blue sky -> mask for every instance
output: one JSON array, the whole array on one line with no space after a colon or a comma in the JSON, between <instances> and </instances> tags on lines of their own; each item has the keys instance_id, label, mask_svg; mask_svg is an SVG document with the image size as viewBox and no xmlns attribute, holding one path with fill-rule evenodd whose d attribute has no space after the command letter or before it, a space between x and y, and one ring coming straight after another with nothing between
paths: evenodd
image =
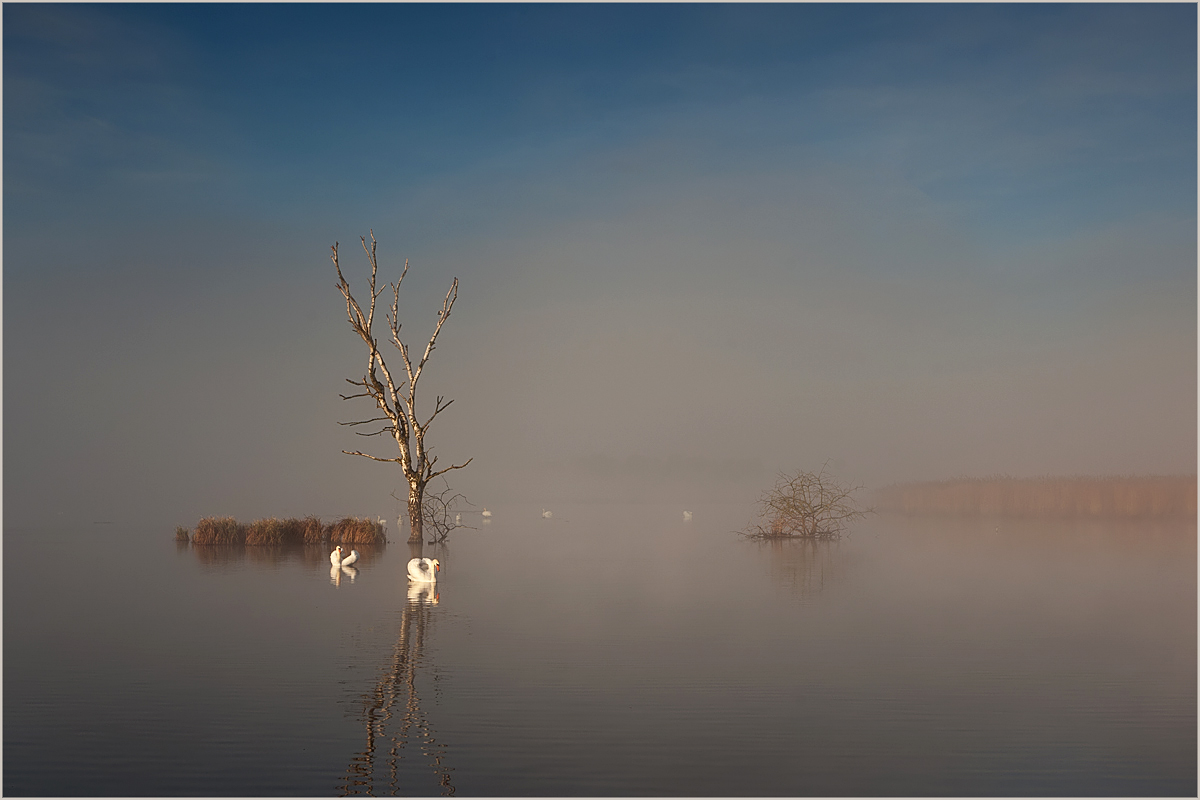
<instances>
[{"instance_id":1,"label":"blue sky","mask_svg":"<svg viewBox=\"0 0 1200 800\"><path fill-rule=\"evenodd\" d=\"M5 515L31 516L58 495L112 517L145 507L184 523L201 513L365 513L395 485L387 469L339 454L357 445L332 421L355 416L335 395L361 365L330 276L328 245L341 241L344 266L361 267L351 244L373 227L385 270L412 258L406 302L418 340L452 275L463 285L425 390L457 399L430 436L447 458L477 457L459 484L481 502L593 497L753 495L774 470L833 463L865 483L959 475L1193 471L1196 441L1196 14L1195 5L146 5L4 5Z\"/></svg>"}]
</instances>

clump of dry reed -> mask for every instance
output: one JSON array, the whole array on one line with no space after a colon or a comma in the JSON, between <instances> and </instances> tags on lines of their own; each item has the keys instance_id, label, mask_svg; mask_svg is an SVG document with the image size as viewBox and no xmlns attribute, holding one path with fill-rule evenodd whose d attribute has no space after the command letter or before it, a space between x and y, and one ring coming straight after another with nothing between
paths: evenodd
<instances>
[{"instance_id":1,"label":"clump of dry reed","mask_svg":"<svg viewBox=\"0 0 1200 800\"><path fill-rule=\"evenodd\" d=\"M189 541L190 533L189 529L183 526L177 526L175 530L175 539L177 542L186 543Z\"/></svg>"},{"instance_id":2,"label":"clump of dry reed","mask_svg":"<svg viewBox=\"0 0 1200 800\"><path fill-rule=\"evenodd\" d=\"M246 526L231 517L205 517L198 522L192 538L193 544L207 545L214 544L245 544Z\"/></svg>"},{"instance_id":3,"label":"clump of dry reed","mask_svg":"<svg viewBox=\"0 0 1200 800\"><path fill-rule=\"evenodd\" d=\"M365 518L347 517L329 525L324 525L318 516L309 515L302 519L291 518L281 519L273 517L256 520L249 524L238 523L233 517L207 517L200 520L191 538L192 544L227 544L258 546L319 545L326 543L368 545L387 543L381 523ZM187 541L188 530L179 526L176 530L176 541Z\"/></svg>"},{"instance_id":4,"label":"clump of dry reed","mask_svg":"<svg viewBox=\"0 0 1200 800\"><path fill-rule=\"evenodd\" d=\"M327 537L325 527L317 516L313 515L309 515L299 522L302 528L302 536L304 544L320 544L324 542Z\"/></svg>"},{"instance_id":5,"label":"clump of dry reed","mask_svg":"<svg viewBox=\"0 0 1200 800\"><path fill-rule=\"evenodd\" d=\"M938 513L1011 516L1085 517L1118 517L1122 518L1195 516L1197 508L1197 476L1022 478L994 476L985 478L965 478L934 482L898 484L879 490L879 508L914 513Z\"/></svg>"},{"instance_id":6,"label":"clump of dry reed","mask_svg":"<svg viewBox=\"0 0 1200 800\"><path fill-rule=\"evenodd\" d=\"M299 520L293 519L282 520L272 517L254 521L247 528L245 543L249 545L274 545L297 544L303 543L304 530Z\"/></svg>"},{"instance_id":7,"label":"clump of dry reed","mask_svg":"<svg viewBox=\"0 0 1200 800\"><path fill-rule=\"evenodd\" d=\"M386 542L383 527L379 522L364 518L358 518L346 517L334 523L327 528L330 544L380 544Z\"/></svg>"}]
</instances>

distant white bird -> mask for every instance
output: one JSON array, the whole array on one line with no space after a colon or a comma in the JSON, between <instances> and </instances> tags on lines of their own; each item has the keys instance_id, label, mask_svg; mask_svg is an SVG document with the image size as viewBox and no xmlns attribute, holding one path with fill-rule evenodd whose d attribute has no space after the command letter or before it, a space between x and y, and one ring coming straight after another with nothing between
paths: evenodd
<instances>
[{"instance_id":1,"label":"distant white bird","mask_svg":"<svg viewBox=\"0 0 1200 800\"><path fill-rule=\"evenodd\" d=\"M547 510L543 508L542 511L542 518L548 519L552 517L552 511Z\"/></svg>"},{"instance_id":2,"label":"distant white bird","mask_svg":"<svg viewBox=\"0 0 1200 800\"><path fill-rule=\"evenodd\" d=\"M408 562L407 570L409 579L415 581L434 582L437 578L437 572L440 571L440 563L437 559L421 558L414 558Z\"/></svg>"},{"instance_id":3,"label":"distant white bird","mask_svg":"<svg viewBox=\"0 0 1200 800\"><path fill-rule=\"evenodd\" d=\"M692 512L686 510L682 512L684 521L690 521L693 517Z\"/></svg>"},{"instance_id":4,"label":"distant white bird","mask_svg":"<svg viewBox=\"0 0 1200 800\"><path fill-rule=\"evenodd\" d=\"M485 506L482 511L482 515L484 518L488 518L492 517L492 512L488 511Z\"/></svg>"},{"instance_id":5,"label":"distant white bird","mask_svg":"<svg viewBox=\"0 0 1200 800\"><path fill-rule=\"evenodd\" d=\"M348 567L353 564L359 559L359 555L358 551L352 549L350 555L340 562L340 566L344 567Z\"/></svg>"},{"instance_id":6,"label":"distant white bird","mask_svg":"<svg viewBox=\"0 0 1200 800\"><path fill-rule=\"evenodd\" d=\"M333 566L340 566L342 562L342 549L339 544L330 555L330 561Z\"/></svg>"},{"instance_id":7,"label":"distant white bird","mask_svg":"<svg viewBox=\"0 0 1200 800\"><path fill-rule=\"evenodd\" d=\"M385 529L386 529L387 525L386 520L382 517L378 517L378 522L381 527Z\"/></svg>"},{"instance_id":8,"label":"distant white bird","mask_svg":"<svg viewBox=\"0 0 1200 800\"><path fill-rule=\"evenodd\" d=\"M461 514L456 514L455 519L455 524L457 525L461 524Z\"/></svg>"}]
</instances>

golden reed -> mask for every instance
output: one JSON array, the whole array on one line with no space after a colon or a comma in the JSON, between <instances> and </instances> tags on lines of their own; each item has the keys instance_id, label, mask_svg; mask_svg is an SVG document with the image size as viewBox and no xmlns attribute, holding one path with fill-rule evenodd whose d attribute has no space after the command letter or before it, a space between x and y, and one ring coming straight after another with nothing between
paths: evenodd
<instances>
[{"instance_id":1,"label":"golden reed","mask_svg":"<svg viewBox=\"0 0 1200 800\"><path fill-rule=\"evenodd\" d=\"M943 481L896 484L880 489L877 494L877 509L915 513L938 513L972 515L1068 517L1118 517L1122 518L1195 516L1197 509L1197 480L1194 476L1020 478L1003 476L952 479Z\"/></svg>"},{"instance_id":2,"label":"golden reed","mask_svg":"<svg viewBox=\"0 0 1200 800\"><path fill-rule=\"evenodd\" d=\"M337 544L384 544L386 540L382 524L369 519L347 517L326 526L316 517L311 515L301 519L264 518L245 525L230 517L205 517L200 520L191 534L191 542L198 545L225 544L259 546L332 543ZM176 529L176 540L187 541L187 530L181 527Z\"/></svg>"}]
</instances>

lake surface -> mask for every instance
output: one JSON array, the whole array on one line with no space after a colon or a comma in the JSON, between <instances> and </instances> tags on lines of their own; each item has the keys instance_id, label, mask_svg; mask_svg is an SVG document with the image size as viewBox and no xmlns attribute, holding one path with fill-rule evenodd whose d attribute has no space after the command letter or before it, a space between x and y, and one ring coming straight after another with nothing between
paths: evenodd
<instances>
[{"instance_id":1,"label":"lake surface","mask_svg":"<svg viewBox=\"0 0 1200 800\"><path fill-rule=\"evenodd\" d=\"M700 506L686 523L680 507L583 505L558 508L547 521L532 507L496 508L493 522L453 533L448 547L423 549L445 566L435 592L410 590L404 572L410 549L402 540L363 555L355 573L331 573L327 549L177 547L170 531L115 524L4 532L4 795L38 795L1195 795L1197 790L1196 523L1018 521L879 515L838 543L759 545L730 533L748 520L746 508Z\"/></svg>"}]
</instances>

